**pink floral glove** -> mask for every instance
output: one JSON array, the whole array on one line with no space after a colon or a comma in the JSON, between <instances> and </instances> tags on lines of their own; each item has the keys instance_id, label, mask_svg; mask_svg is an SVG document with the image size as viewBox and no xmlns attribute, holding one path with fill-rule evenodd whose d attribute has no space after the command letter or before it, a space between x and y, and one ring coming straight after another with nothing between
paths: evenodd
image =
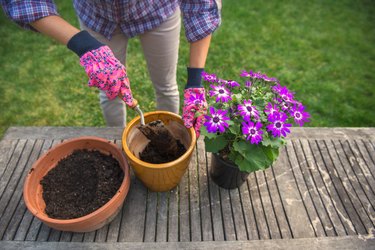
<instances>
[{"instance_id":1,"label":"pink floral glove","mask_svg":"<svg viewBox=\"0 0 375 250\"><path fill-rule=\"evenodd\" d=\"M189 88L184 90L184 100L183 113L182 118L184 122L184 125L188 128L194 127L197 137L198 138L200 134L200 129L204 122L204 116L207 110L207 103L205 97L205 88Z\"/></svg>"},{"instance_id":2,"label":"pink floral glove","mask_svg":"<svg viewBox=\"0 0 375 250\"><path fill-rule=\"evenodd\" d=\"M115 58L111 50L108 46L102 46L98 48L87 52L80 57L80 64L84 67L89 79L88 85L91 87L96 87L104 91L109 99L111 100L115 98L120 95L122 99L128 106L132 107L134 106L132 94L130 87L130 83L127 75L125 66L121 64L119 60Z\"/></svg>"}]
</instances>

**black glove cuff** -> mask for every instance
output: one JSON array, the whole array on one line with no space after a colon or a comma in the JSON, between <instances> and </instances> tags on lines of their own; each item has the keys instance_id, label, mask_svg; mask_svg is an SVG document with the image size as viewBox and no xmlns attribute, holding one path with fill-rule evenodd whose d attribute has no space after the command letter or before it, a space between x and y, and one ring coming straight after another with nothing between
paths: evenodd
<instances>
[{"instance_id":1,"label":"black glove cuff","mask_svg":"<svg viewBox=\"0 0 375 250\"><path fill-rule=\"evenodd\" d=\"M86 52L97 49L102 46L105 46L93 37L86 31L81 31L75 35L68 41L67 46L68 48L74 52L80 57L86 53Z\"/></svg>"},{"instance_id":2,"label":"black glove cuff","mask_svg":"<svg viewBox=\"0 0 375 250\"><path fill-rule=\"evenodd\" d=\"M203 68L189 68L188 66L187 71L187 73L188 77L186 87L185 85L185 89L192 88L201 88L203 87L202 82L202 75L201 75L204 70Z\"/></svg>"}]
</instances>

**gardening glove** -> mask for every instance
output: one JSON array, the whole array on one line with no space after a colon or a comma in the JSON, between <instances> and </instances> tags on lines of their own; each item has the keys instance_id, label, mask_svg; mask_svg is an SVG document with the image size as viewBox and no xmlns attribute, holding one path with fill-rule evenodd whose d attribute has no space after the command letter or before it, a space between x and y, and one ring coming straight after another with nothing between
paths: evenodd
<instances>
[{"instance_id":1,"label":"gardening glove","mask_svg":"<svg viewBox=\"0 0 375 250\"><path fill-rule=\"evenodd\" d=\"M185 127L189 128L193 127L195 131L198 139L200 133L200 129L204 122L204 116L207 110L207 104L205 96L205 90L202 85L202 79L201 75L203 71L203 68L188 68L188 81L184 91L184 102L182 119L183 119Z\"/></svg>"},{"instance_id":2,"label":"gardening glove","mask_svg":"<svg viewBox=\"0 0 375 250\"><path fill-rule=\"evenodd\" d=\"M134 107L136 105L132 96L129 79L128 79L125 66L114 56L110 48L101 43L93 37L86 31L81 31L72 37L68 42L67 47L77 54L80 58L80 64L84 67L85 71L89 78L88 85L91 87L96 87L106 93L107 97L111 100L119 96L120 96L125 103L130 107Z\"/></svg>"}]
</instances>

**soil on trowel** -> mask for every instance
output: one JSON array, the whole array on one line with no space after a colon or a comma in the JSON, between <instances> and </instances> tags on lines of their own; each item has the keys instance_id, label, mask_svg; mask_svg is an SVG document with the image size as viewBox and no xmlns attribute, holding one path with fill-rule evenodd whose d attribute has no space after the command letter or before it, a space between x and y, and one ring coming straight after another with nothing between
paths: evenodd
<instances>
[{"instance_id":1,"label":"soil on trowel","mask_svg":"<svg viewBox=\"0 0 375 250\"><path fill-rule=\"evenodd\" d=\"M43 189L43 198L46 204L45 211L49 217L57 219L71 219L81 217L90 213L101 207L105 204L114 196L121 185L124 177L124 173L117 160L110 155L106 155L98 151L76 150L70 155L59 161L55 168L51 169L41 181Z\"/></svg>"},{"instance_id":2,"label":"soil on trowel","mask_svg":"<svg viewBox=\"0 0 375 250\"><path fill-rule=\"evenodd\" d=\"M150 141L144 150L140 154L140 160L147 162L157 164L169 162L177 159L185 153L186 149L184 145L177 139L173 135L161 120L156 120L144 125L139 126L138 128Z\"/></svg>"}]
</instances>

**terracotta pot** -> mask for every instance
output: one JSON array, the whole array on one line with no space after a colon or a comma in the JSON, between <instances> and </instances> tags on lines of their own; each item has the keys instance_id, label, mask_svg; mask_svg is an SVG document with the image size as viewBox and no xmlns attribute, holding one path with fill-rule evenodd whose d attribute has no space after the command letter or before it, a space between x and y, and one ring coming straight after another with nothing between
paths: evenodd
<instances>
[{"instance_id":1,"label":"terracotta pot","mask_svg":"<svg viewBox=\"0 0 375 250\"><path fill-rule=\"evenodd\" d=\"M218 154L212 153L211 162L210 175L212 179L217 185L226 189L233 189L239 187L246 181L249 174L248 172L244 172L239 170L238 166L233 163L228 162L223 160Z\"/></svg>"},{"instance_id":2,"label":"terracotta pot","mask_svg":"<svg viewBox=\"0 0 375 250\"><path fill-rule=\"evenodd\" d=\"M116 144L104 139L96 137L81 137L69 140L57 145L49 150L34 163L25 180L23 194L26 206L32 214L42 221L50 227L59 230L77 232L86 232L93 231L100 228L110 222L117 214L120 210L123 203L128 192L130 184L130 171L125 157L121 150ZM72 153L75 149L80 149L97 150L107 155L111 154L119 163L124 173L124 179L119 189L112 199L100 208L93 212L82 217L71 219L54 219L49 217L45 212L46 205L42 196L42 186L40 183L41 179L53 168L56 166L59 161Z\"/></svg>"},{"instance_id":3,"label":"terracotta pot","mask_svg":"<svg viewBox=\"0 0 375 250\"><path fill-rule=\"evenodd\" d=\"M164 111L155 111L155 112L144 113L145 123L157 120L161 120L168 128L176 139L180 140L187 150L180 158L170 162L159 164L154 164L143 161L139 159L139 153L142 152L147 145L149 141L137 128L140 124L140 117L133 119L124 129L122 137L122 141L123 149L135 174L142 182L146 187L153 191L161 192L170 190L177 186L185 172L189 164L196 142L196 135L193 128L188 129L184 126L183 121L180 116L170 112Z\"/></svg>"}]
</instances>

